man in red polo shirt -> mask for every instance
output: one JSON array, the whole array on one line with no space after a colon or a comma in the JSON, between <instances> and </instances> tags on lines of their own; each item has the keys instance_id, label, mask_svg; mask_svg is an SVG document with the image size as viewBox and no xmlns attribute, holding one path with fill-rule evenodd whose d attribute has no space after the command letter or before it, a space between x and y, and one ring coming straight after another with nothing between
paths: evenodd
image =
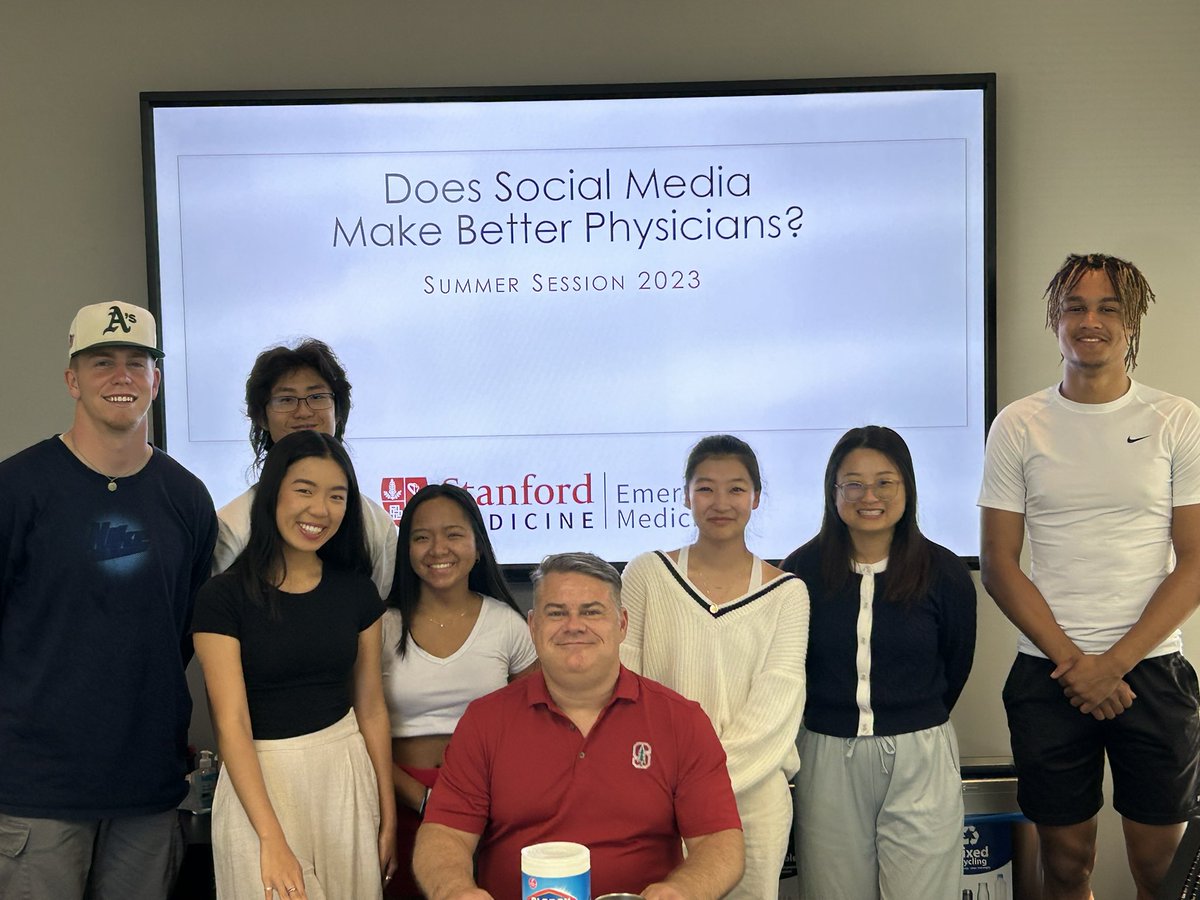
<instances>
[{"instance_id":1,"label":"man in red polo shirt","mask_svg":"<svg viewBox=\"0 0 1200 900\"><path fill-rule=\"evenodd\" d=\"M528 621L542 671L471 703L453 735L438 784L430 797L413 855L416 880L431 900L494 896L500 900L521 897L520 848L550 840L578 842L590 848L592 894L639 892L648 900L716 900L738 883L743 869L743 839L722 748L701 707L654 681L634 675L619 664L619 646L626 632L626 615L620 604L620 576L612 566L592 554L572 553L547 557L533 574L534 606ZM478 882L473 876L476 849ZM680 837L689 852L684 860Z\"/></svg>"}]
</instances>

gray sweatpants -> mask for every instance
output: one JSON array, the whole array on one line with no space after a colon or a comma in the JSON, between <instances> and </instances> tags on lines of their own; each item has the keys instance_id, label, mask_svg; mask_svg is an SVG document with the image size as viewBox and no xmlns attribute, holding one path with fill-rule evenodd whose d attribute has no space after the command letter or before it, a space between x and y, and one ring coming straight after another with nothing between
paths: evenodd
<instances>
[{"instance_id":1,"label":"gray sweatpants","mask_svg":"<svg viewBox=\"0 0 1200 900\"><path fill-rule=\"evenodd\" d=\"M801 767L796 779L796 812L794 823L802 898L814 900L957 900L961 896L963 807L957 740L950 722L914 733L883 737L837 738L802 730L798 739Z\"/></svg>"}]
</instances>

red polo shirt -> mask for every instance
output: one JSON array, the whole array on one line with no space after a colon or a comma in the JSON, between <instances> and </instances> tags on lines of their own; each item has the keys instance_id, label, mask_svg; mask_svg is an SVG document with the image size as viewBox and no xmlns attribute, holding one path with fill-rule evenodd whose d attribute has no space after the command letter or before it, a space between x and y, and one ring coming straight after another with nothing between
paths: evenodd
<instances>
[{"instance_id":1,"label":"red polo shirt","mask_svg":"<svg viewBox=\"0 0 1200 900\"><path fill-rule=\"evenodd\" d=\"M711 724L700 706L658 683L634 674L621 667L613 697L585 739L550 697L540 672L472 702L454 732L440 777L428 803L425 820L481 836L477 859L477 883L499 900L521 897L520 849L544 841L573 841L590 847L592 896L615 892L635 892L664 878L682 862L680 837L697 837L741 826L722 750Z\"/></svg>"}]
</instances>

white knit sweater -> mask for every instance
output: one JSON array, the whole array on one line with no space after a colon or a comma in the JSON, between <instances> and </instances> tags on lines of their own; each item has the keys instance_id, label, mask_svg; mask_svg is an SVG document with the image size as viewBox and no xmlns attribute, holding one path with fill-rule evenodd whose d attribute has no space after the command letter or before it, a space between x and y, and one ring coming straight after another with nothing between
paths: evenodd
<instances>
[{"instance_id":1,"label":"white knit sweater","mask_svg":"<svg viewBox=\"0 0 1200 900\"><path fill-rule=\"evenodd\" d=\"M623 574L622 600L629 617L628 635L621 647L622 662L633 671L658 681L699 703L709 716L725 750L733 791L739 795L780 769L789 777L800 768L795 743L805 703L805 665L809 612L808 595L803 581L791 576L781 576L735 600L714 607L666 554L654 552L640 555L629 563Z\"/></svg>"}]
</instances>

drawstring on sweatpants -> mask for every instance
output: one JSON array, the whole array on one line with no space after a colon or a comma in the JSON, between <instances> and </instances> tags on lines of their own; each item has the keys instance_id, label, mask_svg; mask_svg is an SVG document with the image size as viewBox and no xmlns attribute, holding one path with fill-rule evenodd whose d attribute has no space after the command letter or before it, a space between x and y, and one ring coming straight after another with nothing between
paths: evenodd
<instances>
[{"instance_id":1,"label":"drawstring on sweatpants","mask_svg":"<svg viewBox=\"0 0 1200 900\"><path fill-rule=\"evenodd\" d=\"M886 775L891 775L894 765L896 750L896 742L893 736L887 735L878 737L879 745L881 749L881 771ZM845 739L845 758L849 759L853 756L859 737Z\"/></svg>"},{"instance_id":2,"label":"drawstring on sweatpants","mask_svg":"<svg viewBox=\"0 0 1200 900\"><path fill-rule=\"evenodd\" d=\"M881 759L881 766L882 772L886 775L890 775L894 766L896 751L896 743L893 736L884 736L880 738L882 750Z\"/></svg>"}]
</instances>

